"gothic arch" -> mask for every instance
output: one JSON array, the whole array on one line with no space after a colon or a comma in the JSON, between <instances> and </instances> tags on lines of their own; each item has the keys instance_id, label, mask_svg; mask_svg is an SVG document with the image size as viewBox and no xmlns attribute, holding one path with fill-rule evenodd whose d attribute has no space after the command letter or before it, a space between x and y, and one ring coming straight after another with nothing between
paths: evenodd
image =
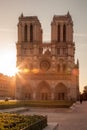
<instances>
[{"instance_id":1,"label":"gothic arch","mask_svg":"<svg viewBox=\"0 0 87 130\"><path fill-rule=\"evenodd\" d=\"M57 34L58 42L60 42L60 31L61 27L60 29L60 23L57 28Z\"/></svg>"},{"instance_id":2,"label":"gothic arch","mask_svg":"<svg viewBox=\"0 0 87 130\"><path fill-rule=\"evenodd\" d=\"M55 90L55 99L58 100L66 100L67 96L66 98L67 92L67 87L62 83L60 83L56 85Z\"/></svg>"},{"instance_id":3,"label":"gothic arch","mask_svg":"<svg viewBox=\"0 0 87 130\"><path fill-rule=\"evenodd\" d=\"M28 29L26 24L25 23L24 30L24 41L27 42L27 35Z\"/></svg>"},{"instance_id":4,"label":"gothic arch","mask_svg":"<svg viewBox=\"0 0 87 130\"><path fill-rule=\"evenodd\" d=\"M30 24L30 42L33 42L33 26L34 25Z\"/></svg>"},{"instance_id":5,"label":"gothic arch","mask_svg":"<svg viewBox=\"0 0 87 130\"><path fill-rule=\"evenodd\" d=\"M40 82L37 88L36 94L36 98L40 100L50 100L51 98L51 90L50 85L45 81L41 81L43 82Z\"/></svg>"},{"instance_id":6,"label":"gothic arch","mask_svg":"<svg viewBox=\"0 0 87 130\"><path fill-rule=\"evenodd\" d=\"M63 42L66 42L66 25L64 23L63 28Z\"/></svg>"}]
</instances>

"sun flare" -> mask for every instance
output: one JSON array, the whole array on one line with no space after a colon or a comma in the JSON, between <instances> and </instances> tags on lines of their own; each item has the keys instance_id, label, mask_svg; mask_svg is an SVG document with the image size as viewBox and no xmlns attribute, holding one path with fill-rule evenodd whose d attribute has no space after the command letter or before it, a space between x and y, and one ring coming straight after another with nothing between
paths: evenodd
<instances>
[{"instance_id":1,"label":"sun flare","mask_svg":"<svg viewBox=\"0 0 87 130\"><path fill-rule=\"evenodd\" d=\"M20 70L16 67L9 67L11 68L7 68L0 70L0 73L3 73L4 75L11 76L15 76L19 71Z\"/></svg>"},{"instance_id":2,"label":"sun flare","mask_svg":"<svg viewBox=\"0 0 87 130\"><path fill-rule=\"evenodd\" d=\"M16 52L12 50L10 51L9 52L6 48L4 53L3 51L2 54L0 56L1 61L0 62L0 73L1 73L8 76L15 76L16 73L18 73L18 68L16 66ZM2 51L2 50L1 49L1 51Z\"/></svg>"}]
</instances>

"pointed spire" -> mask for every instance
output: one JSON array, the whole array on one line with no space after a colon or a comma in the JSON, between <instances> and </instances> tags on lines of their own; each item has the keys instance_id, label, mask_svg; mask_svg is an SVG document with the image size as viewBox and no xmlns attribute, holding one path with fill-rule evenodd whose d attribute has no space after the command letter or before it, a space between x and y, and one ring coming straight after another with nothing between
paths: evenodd
<instances>
[{"instance_id":1,"label":"pointed spire","mask_svg":"<svg viewBox=\"0 0 87 130\"><path fill-rule=\"evenodd\" d=\"M67 16L70 16L69 10L67 13Z\"/></svg>"},{"instance_id":2,"label":"pointed spire","mask_svg":"<svg viewBox=\"0 0 87 130\"><path fill-rule=\"evenodd\" d=\"M72 18L68 10L67 15L67 16L70 20L73 25L73 23Z\"/></svg>"},{"instance_id":3,"label":"pointed spire","mask_svg":"<svg viewBox=\"0 0 87 130\"><path fill-rule=\"evenodd\" d=\"M19 19L24 17L23 13L21 13L21 16L20 14Z\"/></svg>"},{"instance_id":4,"label":"pointed spire","mask_svg":"<svg viewBox=\"0 0 87 130\"><path fill-rule=\"evenodd\" d=\"M77 58L77 66L79 69L79 60Z\"/></svg>"},{"instance_id":5,"label":"pointed spire","mask_svg":"<svg viewBox=\"0 0 87 130\"><path fill-rule=\"evenodd\" d=\"M21 17L23 17L23 11L21 14Z\"/></svg>"}]
</instances>

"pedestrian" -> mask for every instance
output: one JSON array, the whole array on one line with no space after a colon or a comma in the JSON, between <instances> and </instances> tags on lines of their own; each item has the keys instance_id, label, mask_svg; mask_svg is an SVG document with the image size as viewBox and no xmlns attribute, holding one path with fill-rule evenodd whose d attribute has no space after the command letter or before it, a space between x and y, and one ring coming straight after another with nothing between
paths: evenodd
<instances>
[{"instance_id":1,"label":"pedestrian","mask_svg":"<svg viewBox=\"0 0 87 130\"><path fill-rule=\"evenodd\" d=\"M82 104L83 100L83 98L81 94L80 96L80 104Z\"/></svg>"}]
</instances>

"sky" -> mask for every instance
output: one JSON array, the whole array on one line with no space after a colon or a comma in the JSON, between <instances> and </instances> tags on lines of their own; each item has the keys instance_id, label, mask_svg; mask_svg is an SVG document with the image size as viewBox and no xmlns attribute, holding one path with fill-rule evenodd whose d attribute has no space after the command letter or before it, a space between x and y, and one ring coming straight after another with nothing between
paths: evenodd
<instances>
[{"instance_id":1,"label":"sky","mask_svg":"<svg viewBox=\"0 0 87 130\"><path fill-rule=\"evenodd\" d=\"M0 73L8 74L9 75L13 74L16 66L16 51L17 33L17 28L18 18L23 12L24 16L37 16L41 23L43 31L43 40L45 41L49 41L51 36L51 26L50 26L52 19L54 15L65 15L69 11L72 17L74 25L73 27L74 29L74 40L76 49L75 52L75 63L79 58L80 70L79 81L80 87L80 91L82 91L84 86L86 86L87 84L87 75L86 77L87 71L87 13L87 0L0 0Z\"/></svg>"}]
</instances>

